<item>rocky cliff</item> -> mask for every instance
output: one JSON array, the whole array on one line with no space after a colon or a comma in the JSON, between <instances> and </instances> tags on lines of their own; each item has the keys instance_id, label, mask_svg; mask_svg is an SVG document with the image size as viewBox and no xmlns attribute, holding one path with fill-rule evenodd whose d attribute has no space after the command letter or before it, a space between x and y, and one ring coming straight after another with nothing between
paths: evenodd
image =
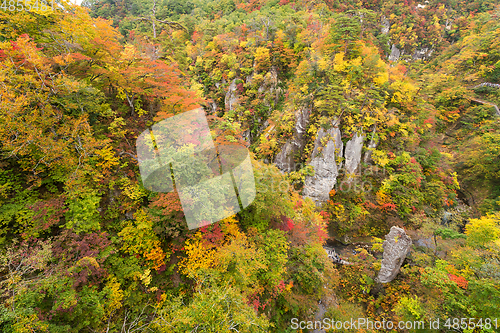
<instances>
[{"instance_id":1,"label":"rocky cliff","mask_svg":"<svg viewBox=\"0 0 500 333\"><path fill-rule=\"evenodd\" d=\"M294 130L292 139L288 140L283 146L281 150L277 155L274 162L279 169L285 172L288 172L296 170L296 167L294 158L297 153L301 153L305 145L305 139L304 135L308 124L311 112L311 108L305 107L298 110L296 114L296 124Z\"/></svg>"},{"instance_id":2,"label":"rocky cliff","mask_svg":"<svg viewBox=\"0 0 500 333\"><path fill-rule=\"evenodd\" d=\"M317 203L328 201L329 193L336 183L339 174L339 170L342 166L342 162L338 162L337 157L342 156L343 148L343 143L341 139L341 133L338 127L334 126L327 130L321 129L317 134L311 159L310 164L315 170L315 175L306 177L303 195L310 198ZM333 125L336 125L334 120Z\"/></svg>"}]
</instances>

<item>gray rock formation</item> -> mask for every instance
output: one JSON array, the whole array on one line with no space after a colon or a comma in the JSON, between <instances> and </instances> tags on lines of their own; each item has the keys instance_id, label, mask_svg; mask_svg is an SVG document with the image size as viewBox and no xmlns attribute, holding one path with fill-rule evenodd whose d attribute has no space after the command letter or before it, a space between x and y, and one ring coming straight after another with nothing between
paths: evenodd
<instances>
[{"instance_id":1,"label":"gray rock formation","mask_svg":"<svg viewBox=\"0 0 500 333\"><path fill-rule=\"evenodd\" d=\"M278 103L280 95L284 92L278 86L278 72L276 67L272 66L269 71L264 77L264 79L262 83L258 89L258 93L263 94L262 102L269 108L270 112L274 106Z\"/></svg>"},{"instance_id":2,"label":"gray rock formation","mask_svg":"<svg viewBox=\"0 0 500 333\"><path fill-rule=\"evenodd\" d=\"M229 87L225 97L225 106L227 110L233 110L237 105L238 101L238 97L236 81L238 79L234 78L229 86Z\"/></svg>"},{"instance_id":3,"label":"gray rock formation","mask_svg":"<svg viewBox=\"0 0 500 333\"><path fill-rule=\"evenodd\" d=\"M391 281L396 277L412 243L411 238L407 235L403 229L393 226L390 231L385 237L383 245L384 250L383 254L383 258L380 271L378 275L377 280L382 283L387 283Z\"/></svg>"},{"instance_id":4,"label":"gray rock formation","mask_svg":"<svg viewBox=\"0 0 500 333\"><path fill-rule=\"evenodd\" d=\"M365 139L365 135L356 133L351 140L346 143L344 150L341 138L341 133L338 127L333 127L328 130L321 129L319 130L314 144L314 148L309 165L313 167L315 172L314 176L306 176L305 181L303 195L310 198L317 204L327 201L329 198L329 192L333 189L337 182L337 178L342 167L344 167L345 174L351 176L346 180L350 180L359 169L362 155L363 144ZM297 125L295 131L294 138L285 143L282 149L276 157L274 163L283 171L289 171L294 170L294 163L293 156L303 148L305 143L303 138L309 115L309 113L303 112L297 116ZM370 142L370 147L374 147L377 145L373 139ZM337 161L340 156L344 157L344 163ZM333 120L333 125L337 122Z\"/></svg>"},{"instance_id":5,"label":"gray rock formation","mask_svg":"<svg viewBox=\"0 0 500 333\"><path fill-rule=\"evenodd\" d=\"M347 175L354 174L358 168L361 160L361 154L365 137L364 135L356 133L351 140L349 140L346 144L344 155L345 159L345 172Z\"/></svg>"},{"instance_id":6,"label":"gray rock formation","mask_svg":"<svg viewBox=\"0 0 500 333\"><path fill-rule=\"evenodd\" d=\"M296 114L296 123L292 139L288 140L284 145L281 150L277 155L274 162L279 169L285 172L296 171L294 156L296 153L301 152L304 147L305 143L304 136L307 126L311 112L311 108L304 108L299 110Z\"/></svg>"},{"instance_id":7,"label":"gray rock formation","mask_svg":"<svg viewBox=\"0 0 500 333\"><path fill-rule=\"evenodd\" d=\"M279 100L280 95L283 94L283 90L278 86L279 81L278 76L278 70L276 66L271 66L270 70L264 76L262 83L258 86L257 90L259 94L264 94L264 98L262 100L265 105L271 108L272 101L275 105ZM254 72L253 72L247 76L246 75L245 82L247 84L251 84L254 79Z\"/></svg>"},{"instance_id":8,"label":"gray rock formation","mask_svg":"<svg viewBox=\"0 0 500 333\"><path fill-rule=\"evenodd\" d=\"M310 164L314 169L315 175L306 177L303 195L312 199L317 204L328 200L331 189L335 186L341 165L337 165L336 157L341 156L343 149L343 144L341 140L341 132L337 127L333 127L327 130L321 129L317 134ZM325 140L327 140L326 145L322 146Z\"/></svg>"},{"instance_id":9,"label":"gray rock formation","mask_svg":"<svg viewBox=\"0 0 500 333\"><path fill-rule=\"evenodd\" d=\"M444 225L449 225L449 224L453 219L453 214L450 212L445 211L441 219L441 224Z\"/></svg>"},{"instance_id":10,"label":"gray rock formation","mask_svg":"<svg viewBox=\"0 0 500 333\"><path fill-rule=\"evenodd\" d=\"M433 50L428 48L422 48L416 50L412 57L412 60L425 60L431 57Z\"/></svg>"},{"instance_id":11,"label":"gray rock formation","mask_svg":"<svg viewBox=\"0 0 500 333\"><path fill-rule=\"evenodd\" d=\"M265 90L270 88L274 88L277 86L278 82L278 74L276 66L272 66L269 71L264 77L264 80L262 84L258 89L258 92L261 93Z\"/></svg>"},{"instance_id":12,"label":"gray rock formation","mask_svg":"<svg viewBox=\"0 0 500 333\"><path fill-rule=\"evenodd\" d=\"M280 151L276 156L274 162L277 167L283 172L287 172L294 171L295 167L294 156L296 149L295 145L292 142L292 140L287 140Z\"/></svg>"},{"instance_id":13,"label":"gray rock formation","mask_svg":"<svg viewBox=\"0 0 500 333\"><path fill-rule=\"evenodd\" d=\"M382 16L381 25L382 25L381 29L381 33L384 34L388 34L390 29L390 21L384 16Z\"/></svg>"},{"instance_id":14,"label":"gray rock formation","mask_svg":"<svg viewBox=\"0 0 500 333\"><path fill-rule=\"evenodd\" d=\"M395 45L394 43L391 48L391 53L389 56L388 60L391 61L398 61L401 56L403 51L399 50Z\"/></svg>"},{"instance_id":15,"label":"gray rock formation","mask_svg":"<svg viewBox=\"0 0 500 333\"><path fill-rule=\"evenodd\" d=\"M251 132L248 128L247 130L243 131L242 136L245 141L249 144L251 144Z\"/></svg>"},{"instance_id":16,"label":"gray rock formation","mask_svg":"<svg viewBox=\"0 0 500 333\"><path fill-rule=\"evenodd\" d=\"M269 71L265 74L261 83L257 86L252 87L257 89L260 95L259 99L261 103L268 107L270 115L273 109L278 102L283 90L278 85L279 82L278 77L278 72L277 67L272 66ZM235 78L228 87L225 98L225 107L229 110L234 110L239 104L239 94L236 82L239 78ZM257 132L260 134L268 127L269 123L268 121L261 118L256 118L258 128ZM242 135L246 142L252 143L255 138L251 131L247 128ZM241 79L248 85L254 85L255 73L253 72Z\"/></svg>"},{"instance_id":17,"label":"gray rock formation","mask_svg":"<svg viewBox=\"0 0 500 333\"><path fill-rule=\"evenodd\" d=\"M427 48L420 48L422 49L417 49L411 57L412 61L419 60L425 60L429 59L434 51L433 49ZM404 54L404 50L401 50L396 47L395 44L392 44L391 51L390 56L389 54L388 60L392 62L397 62Z\"/></svg>"},{"instance_id":18,"label":"gray rock formation","mask_svg":"<svg viewBox=\"0 0 500 333\"><path fill-rule=\"evenodd\" d=\"M211 101L213 102L209 103L208 109L210 114L215 114L217 110L217 105L215 101Z\"/></svg>"}]
</instances>

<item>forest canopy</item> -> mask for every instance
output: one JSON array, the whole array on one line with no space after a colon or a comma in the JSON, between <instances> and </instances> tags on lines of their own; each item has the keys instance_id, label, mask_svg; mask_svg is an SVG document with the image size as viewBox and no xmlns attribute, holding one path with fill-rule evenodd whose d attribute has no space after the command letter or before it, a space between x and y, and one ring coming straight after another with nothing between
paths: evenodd
<instances>
[{"instance_id":1,"label":"forest canopy","mask_svg":"<svg viewBox=\"0 0 500 333\"><path fill-rule=\"evenodd\" d=\"M21 7L4 0L0 15L0 332L295 332L290 320L348 320L355 317L398 322L453 318L471 318L476 330L442 326L441 331L498 332L500 293L500 4L492 0L364 1L246 0L85 0L80 7L66 0L49 2L29 0ZM136 142L139 135L161 121L200 107L205 112L213 141L218 144L239 144L248 149L252 162L256 192L254 202L240 212L200 228L189 230L178 192L155 192L148 189L141 178ZM414 242L395 280L381 284L377 279L384 251L383 239L393 226L402 227ZM348 266L331 260L324 249L334 243Z\"/></svg>"}]
</instances>

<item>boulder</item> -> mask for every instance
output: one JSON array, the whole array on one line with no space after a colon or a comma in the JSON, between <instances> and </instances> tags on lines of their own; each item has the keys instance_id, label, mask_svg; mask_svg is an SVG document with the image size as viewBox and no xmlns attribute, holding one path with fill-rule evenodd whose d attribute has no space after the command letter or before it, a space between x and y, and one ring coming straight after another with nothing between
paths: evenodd
<instances>
[{"instance_id":1,"label":"boulder","mask_svg":"<svg viewBox=\"0 0 500 333\"><path fill-rule=\"evenodd\" d=\"M385 240L383 244L383 258L380 271L378 275L377 280L382 283L387 283L391 281L396 277L412 243L411 238L407 235L403 229L395 226L393 226L388 234L385 236Z\"/></svg>"},{"instance_id":2,"label":"boulder","mask_svg":"<svg viewBox=\"0 0 500 333\"><path fill-rule=\"evenodd\" d=\"M276 67L272 66L268 72L267 72L261 85L258 89L258 93L262 95L261 99L262 103L269 108L269 112L271 113L273 109L279 100L280 94L282 94L282 90L278 86L278 72Z\"/></svg>"}]
</instances>

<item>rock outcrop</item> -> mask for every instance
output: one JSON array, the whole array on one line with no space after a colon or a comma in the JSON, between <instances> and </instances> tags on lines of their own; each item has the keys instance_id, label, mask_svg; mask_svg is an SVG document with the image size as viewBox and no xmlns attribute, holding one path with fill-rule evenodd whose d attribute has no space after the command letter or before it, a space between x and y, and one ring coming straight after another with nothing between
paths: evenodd
<instances>
[{"instance_id":1,"label":"rock outcrop","mask_svg":"<svg viewBox=\"0 0 500 333\"><path fill-rule=\"evenodd\" d=\"M311 108L304 108L299 110L296 114L296 124L294 129L293 138L287 141L284 145L281 150L277 155L274 162L279 169L284 172L296 171L294 156L297 153L301 152L304 147L305 143L304 136L311 112Z\"/></svg>"},{"instance_id":2,"label":"rock outcrop","mask_svg":"<svg viewBox=\"0 0 500 333\"><path fill-rule=\"evenodd\" d=\"M373 161L372 160L371 156L374 149L376 148L378 143L375 138L376 130L376 126L374 126L372 131L370 140L367 146L365 147L367 148L363 158L363 162L366 163L370 163Z\"/></svg>"},{"instance_id":3,"label":"rock outcrop","mask_svg":"<svg viewBox=\"0 0 500 333\"><path fill-rule=\"evenodd\" d=\"M396 277L412 243L411 238L407 235L403 229L395 226L392 226L390 232L385 236L385 240L383 244L383 258L380 271L378 275L377 280L382 283L387 283L391 281Z\"/></svg>"},{"instance_id":4,"label":"rock outcrop","mask_svg":"<svg viewBox=\"0 0 500 333\"><path fill-rule=\"evenodd\" d=\"M344 155L345 159L345 173L348 175L356 174L355 173L359 166L361 159L361 155L365 136L361 134L356 133L351 140L349 140L346 144ZM349 179L352 177L348 177Z\"/></svg>"},{"instance_id":5,"label":"rock outcrop","mask_svg":"<svg viewBox=\"0 0 500 333\"><path fill-rule=\"evenodd\" d=\"M237 106L238 100L237 86L236 81L238 79L233 79L231 83L228 88L228 91L226 92L225 101L225 108L228 110L232 110Z\"/></svg>"},{"instance_id":6,"label":"rock outcrop","mask_svg":"<svg viewBox=\"0 0 500 333\"><path fill-rule=\"evenodd\" d=\"M242 136L245 141L250 145L251 143L251 133L250 129L246 129L248 130L243 131Z\"/></svg>"},{"instance_id":7,"label":"rock outcrop","mask_svg":"<svg viewBox=\"0 0 500 333\"><path fill-rule=\"evenodd\" d=\"M312 199L317 205L328 200L330 191L334 188L337 183L337 178L342 170L347 177L346 181L351 181L359 171L366 136L362 133L357 133L344 145L341 139L341 134L336 120L334 120L330 129L326 130L322 128L318 132L314 144L314 148L309 165L313 167L315 172L314 176L306 176L304 186L303 195ZM296 124L293 137L284 144L281 150L276 156L274 160L275 165L283 172L289 172L298 170L295 163L294 156L301 153L305 145L305 134L311 111L310 109L302 109L296 115ZM374 138L375 128L374 128L369 142L367 147L370 151L366 153L363 160L366 162L370 162L370 153L376 146L376 142ZM339 162L339 157L344 157L344 162Z\"/></svg>"},{"instance_id":8,"label":"rock outcrop","mask_svg":"<svg viewBox=\"0 0 500 333\"><path fill-rule=\"evenodd\" d=\"M415 50L415 52L412 57L412 60L425 60L429 59L432 55L433 51L433 49L427 48L423 48Z\"/></svg>"},{"instance_id":9,"label":"rock outcrop","mask_svg":"<svg viewBox=\"0 0 500 333\"><path fill-rule=\"evenodd\" d=\"M337 165L337 157L342 155L343 148L343 144L341 140L341 133L338 127L332 127L327 130L321 129L317 134L310 164L314 169L315 175L306 177L303 195L310 198L317 203L327 201L329 197L329 193L336 183L338 174L342 164ZM327 143L323 146L325 139Z\"/></svg>"},{"instance_id":10,"label":"rock outcrop","mask_svg":"<svg viewBox=\"0 0 500 333\"><path fill-rule=\"evenodd\" d=\"M416 49L414 53L410 56L412 61L421 60L428 60L432 55L434 51L432 48L419 48L421 49ZM404 50L400 50L396 45L397 44L392 44L390 54L388 58L389 62L395 62L399 61L402 56L403 56L405 52Z\"/></svg>"},{"instance_id":11,"label":"rock outcrop","mask_svg":"<svg viewBox=\"0 0 500 333\"><path fill-rule=\"evenodd\" d=\"M215 114L217 111L217 105L213 100L210 104L209 102L208 109L208 114Z\"/></svg>"},{"instance_id":12,"label":"rock outcrop","mask_svg":"<svg viewBox=\"0 0 500 333\"><path fill-rule=\"evenodd\" d=\"M294 155L296 151L295 146L292 142L292 140L288 140L283 146L279 153L276 156L274 162L277 167L283 172L289 172L294 171L295 168Z\"/></svg>"},{"instance_id":13,"label":"rock outcrop","mask_svg":"<svg viewBox=\"0 0 500 333\"><path fill-rule=\"evenodd\" d=\"M270 115L278 103L283 92L283 89L279 85L278 68L272 65L268 72L262 77L260 82L255 82L256 74L253 72L243 78L246 85L250 85L253 89L257 88L259 102L267 107ZM237 82L238 78L232 81L226 93L225 103L227 109L232 110L239 105L239 94ZM269 123L266 118L258 117L256 119L257 124L258 129L256 134L248 129L243 133L244 140L250 143L254 142L255 136L259 136L268 127Z\"/></svg>"},{"instance_id":14,"label":"rock outcrop","mask_svg":"<svg viewBox=\"0 0 500 333\"><path fill-rule=\"evenodd\" d=\"M397 48L395 44L392 44L391 51L391 52L388 59L390 61L394 61L394 62L398 61L403 53L402 52L402 51Z\"/></svg>"}]
</instances>

